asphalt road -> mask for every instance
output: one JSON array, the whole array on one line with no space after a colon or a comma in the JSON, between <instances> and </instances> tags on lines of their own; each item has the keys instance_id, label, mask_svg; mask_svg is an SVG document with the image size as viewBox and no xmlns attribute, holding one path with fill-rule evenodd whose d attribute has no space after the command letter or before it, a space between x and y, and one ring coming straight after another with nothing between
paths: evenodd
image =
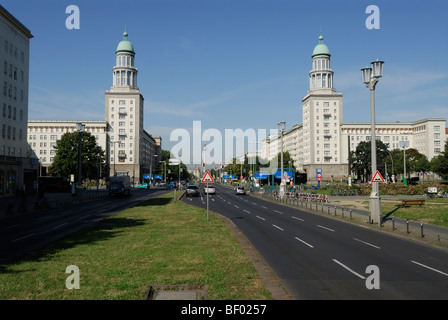
<instances>
[{"instance_id":1,"label":"asphalt road","mask_svg":"<svg viewBox=\"0 0 448 320\"><path fill-rule=\"evenodd\" d=\"M18 216L0 220L0 263L5 263L21 257L48 244L64 237L74 232L127 208L168 191L164 189L134 189L131 196L112 198L108 198L85 202L64 208L50 209L40 212L22 216Z\"/></svg>"},{"instance_id":2,"label":"asphalt road","mask_svg":"<svg viewBox=\"0 0 448 320\"><path fill-rule=\"evenodd\" d=\"M278 276L286 290L296 299L448 299L448 251L372 229L364 226L342 221L323 215L312 213L270 202L249 195L237 196L227 187L216 185L217 194L209 196L209 209L228 218L241 230ZM201 207L206 208L206 197L201 193L201 197L183 197L182 201Z\"/></svg>"}]
</instances>

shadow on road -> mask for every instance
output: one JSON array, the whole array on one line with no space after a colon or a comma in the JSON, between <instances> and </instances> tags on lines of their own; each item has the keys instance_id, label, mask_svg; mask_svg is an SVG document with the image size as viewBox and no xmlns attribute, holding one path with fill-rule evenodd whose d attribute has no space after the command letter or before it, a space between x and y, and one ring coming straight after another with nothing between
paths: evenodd
<instances>
[{"instance_id":1,"label":"shadow on road","mask_svg":"<svg viewBox=\"0 0 448 320\"><path fill-rule=\"evenodd\" d=\"M143 219L110 217L110 218L97 222L95 225L87 227L68 236L61 240L48 244L25 255L8 262L0 266L0 273L6 273L10 272L7 267L7 265L30 261L39 262L48 260L60 252L80 245L91 244L104 241L120 235L124 230L122 229L144 225L145 220Z\"/></svg>"}]
</instances>

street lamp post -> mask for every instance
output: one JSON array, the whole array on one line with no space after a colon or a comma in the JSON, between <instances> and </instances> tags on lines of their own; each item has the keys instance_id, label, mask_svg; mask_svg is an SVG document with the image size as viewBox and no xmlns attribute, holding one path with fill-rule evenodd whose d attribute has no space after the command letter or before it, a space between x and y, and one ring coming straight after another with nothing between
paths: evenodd
<instances>
[{"instance_id":1,"label":"street lamp post","mask_svg":"<svg viewBox=\"0 0 448 320\"><path fill-rule=\"evenodd\" d=\"M78 187L82 187L82 142L83 133L85 130L85 125L81 123L76 123L76 128L79 133L79 137L78 154Z\"/></svg>"},{"instance_id":2,"label":"street lamp post","mask_svg":"<svg viewBox=\"0 0 448 320\"><path fill-rule=\"evenodd\" d=\"M406 185L407 185L406 168L406 149L409 145L409 142L405 141L401 141L399 144L399 146L403 148L403 163L404 169L403 180L403 184Z\"/></svg>"},{"instance_id":3,"label":"street lamp post","mask_svg":"<svg viewBox=\"0 0 448 320\"><path fill-rule=\"evenodd\" d=\"M164 161L159 161L159 163L163 163L164 165L164 181L166 184L166 162Z\"/></svg>"},{"instance_id":4,"label":"street lamp post","mask_svg":"<svg viewBox=\"0 0 448 320\"><path fill-rule=\"evenodd\" d=\"M150 168L150 185L153 185L153 177L152 170L153 160L151 157ZM157 158L158 155L153 155L154 158Z\"/></svg>"},{"instance_id":5,"label":"street lamp post","mask_svg":"<svg viewBox=\"0 0 448 320\"><path fill-rule=\"evenodd\" d=\"M116 159L115 144L120 142L118 141L114 141L110 143L113 144L113 176L116 176L115 157ZM110 176L110 171L109 174Z\"/></svg>"},{"instance_id":6,"label":"street lamp post","mask_svg":"<svg viewBox=\"0 0 448 320\"><path fill-rule=\"evenodd\" d=\"M370 89L371 97L371 164L372 178L377 170L376 147L375 117L375 88L379 80L382 76L384 62L378 60L371 63L372 67L370 68L365 68L361 69L362 73L363 81L366 87ZM369 201L370 212L372 217L378 217L378 225L382 226L381 225L381 199L379 195L379 186L377 182L371 182L372 190Z\"/></svg>"},{"instance_id":7,"label":"street lamp post","mask_svg":"<svg viewBox=\"0 0 448 320\"><path fill-rule=\"evenodd\" d=\"M283 169L284 171L283 164L283 131L285 128L285 126L286 122L281 122L279 123L278 124L278 130L280 131L281 137L281 174L280 193L280 197L283 198L285 190L285 186L283 176Z\"/></svg>"},{"instance_id":8,"label":"street lamp post","mask_svg":"<svg viewBox=\"0 0 448 320\"><path fill-rule=\"evenodd\" d=\"M393 158L389 151L387 149L388 154L390 155L392 166L392 173L391 178L393 183L395 183L394 168Z\"/></svg>"}]
</instances>

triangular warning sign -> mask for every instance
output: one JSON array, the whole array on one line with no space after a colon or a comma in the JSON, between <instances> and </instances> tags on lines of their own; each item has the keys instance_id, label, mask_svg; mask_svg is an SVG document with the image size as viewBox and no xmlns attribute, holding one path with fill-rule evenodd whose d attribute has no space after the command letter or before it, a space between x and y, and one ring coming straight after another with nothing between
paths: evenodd
<instances>
[{"instance_id":1,"label":"triangular warning sign","mask_svg":"<svg viewBox=\"0 0 448 320\"><path fill-rule=\"evenodd\" d=\"M207 171L201 181L203 183L214 183L214 180L209 172Z\"/></svg>"},{"instance_id":2,"label":"triangular warning sign","mask_svg":"<svg viewBox=\"0 0 448 320\"><path fill-rule=\"evenodd\" d=\"M372 180L370 181L373 182L380 183L384 183L385 181L381 175L379 171L375 171L377 172L375 173Z\"/></svg>"}]
</instances>

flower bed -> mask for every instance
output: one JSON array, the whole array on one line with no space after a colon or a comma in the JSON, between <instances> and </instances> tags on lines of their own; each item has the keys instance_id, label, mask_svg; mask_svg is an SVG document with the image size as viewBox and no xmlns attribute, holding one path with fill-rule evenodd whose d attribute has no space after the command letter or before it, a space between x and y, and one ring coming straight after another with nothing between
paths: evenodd
<instances>
[{"instance_id":1,"label":"flower bed","mask_svg":"<svg viewBox=\"0 0 448 320\"><path fill-rule=\"evenodd\" d=\"M427 193L428 187L437 187L439 191L441 190L448 191L448 186L438 183L427 183L415 185L404 185L399 183L393 184L379 183L379 187L380 195L422 195ZM362 195L370 195L371 191L371 184L360 184L358 185L353 185L350 187L346 185L335 185L323 188L323 190L327 189L338 190L356 190L357 194Z\"/></svg>"}]
</instances>

